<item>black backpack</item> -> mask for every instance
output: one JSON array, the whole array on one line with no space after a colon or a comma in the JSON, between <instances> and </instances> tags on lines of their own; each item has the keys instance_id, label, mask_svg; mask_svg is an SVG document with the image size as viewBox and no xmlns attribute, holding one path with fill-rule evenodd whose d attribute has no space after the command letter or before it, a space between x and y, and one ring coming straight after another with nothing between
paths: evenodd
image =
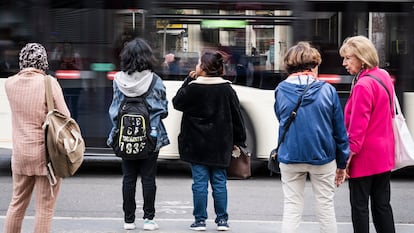
<instances>
[{"instance_id":1,"label":"black backpack","mask_svg":"<svg viewBox=\"0 0 414 233\"><path fill-rule=\"evenodd\" d=\"M112 147L116 156L126 159L132 160L137 159L146 159L152 154L156 146L156 139L150 136L151 127L150 124L150 116L149 109L146 102L146 97L156 83L156 77L153 77L151 84L147 92L140 96L134 97L129 97L125 96L124 99L120 105L117 122L118 128L113 138Z\"/></svg>"}]
</instances>

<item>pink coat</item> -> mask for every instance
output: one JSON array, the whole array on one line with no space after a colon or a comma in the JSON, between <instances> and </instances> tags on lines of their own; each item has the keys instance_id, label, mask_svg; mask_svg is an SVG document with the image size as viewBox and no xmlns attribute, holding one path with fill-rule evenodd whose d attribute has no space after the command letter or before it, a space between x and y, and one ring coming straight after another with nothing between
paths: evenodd
<instances>
[{"instance_id":1,"label":"pink coat","mask_svg":"<svg viewBox=\"0 0 414 233\"><path fill-rule=\"evenodd\" d=\"M384 83L389 91L393 102L393 95L394 87L391 79L389 75L385 70L376 67L369 70L364 70L360 75L357 82L352 90L344 111L345 124L347 129L351 151L355 153L350 162L350 177L353 178L368 176L385 172L392 170L395 164L395 146L392 121L394 113L394 108L391 108L389 96L381 84L373 78L366 76L368 73L374 75Z\"/></svg>"},{"instance_id":2,"label":"pink coat","mask_svg":"<svg viewBox=\"0 0 414 233\"><path fill-rule=\"evenodd\" d=\"M12 171L16 174L32 176L33 175L46 175L44 132L42 128L47 112L45 96L44 74L42 71L32 68L25 68L17 74L8 78L5 83L5 89L10 105L12 116L12 140L13 144L12 159ZM53 96L55 104L55 108L66 114L71 115L65 102L61 87L55 78L52 81Z\"/></svg>"}]
</instances>

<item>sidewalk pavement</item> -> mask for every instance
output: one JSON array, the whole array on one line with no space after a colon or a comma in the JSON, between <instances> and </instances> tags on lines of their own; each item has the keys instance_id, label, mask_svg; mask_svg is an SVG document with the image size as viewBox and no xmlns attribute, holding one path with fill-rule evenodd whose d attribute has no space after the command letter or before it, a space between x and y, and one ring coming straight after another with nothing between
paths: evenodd
<instances>
[{"instance_id":1,"label":"sidewalk pavement","mask_svg":"<svg viewBox=\"0 0 414 233\"><path fill-rule=\"evenodd\" d=\"M136 220L137 228L134 230L130 230L128 231L123 229L123 222L122 218L93 218L60 217L55 217L52 224L52 233L138 233L149 232L142 229L142 220ZM230 228L229 233L277 233L281 232L281 221L266 221L232 220L229 221ZM192 221L191 219L156 219L156 221L160 227L160 229L151 232L158 233L184 233L195 232L188 229ZM319 225L315 222L301 222L299 233L319 233ZM24 221L22 233L31 233L33 230L34 216L27 216ZM396 232L401 233L410 233L414 232L414 224L396 224ZM338 222L338 233L352 233L352 224L347 222ZM211 220L207 220L207 233L217 232L215 223ZM0 229L3 229L5 216L0 216ZM375 229L371 223L371 228L370 232L375 233Z\"/></svg>"}]
</instances>

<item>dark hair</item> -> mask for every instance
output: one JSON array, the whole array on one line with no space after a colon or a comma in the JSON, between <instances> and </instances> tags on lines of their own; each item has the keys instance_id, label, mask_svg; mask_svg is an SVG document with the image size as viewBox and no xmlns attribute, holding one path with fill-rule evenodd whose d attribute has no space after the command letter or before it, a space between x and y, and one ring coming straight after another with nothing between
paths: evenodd
<instances>
[{"instance_id":1,"label":"dark hair","mask_svg":"<svg viewBox=\"0 0 414 233\"><path fill-rule=\"evenodd\" d=\"M224 66L223 60L223 56L218 52L206 50L202 54L201 58L200 59L200 68L205 72L207 76L220 76L224 74L224 69L223 64Z\"/></svg>"},{"instance_id":2,"label":"dark hair","mask_svg":"<svg viewBox=\"0 0 414 233\"><path fill-rule=\"evenodd\" d=\"M156 63L156 60L154 56L151 48L147 42L143 39L139 38L135 38L135 39L127 43L122 50L120 54L121 64L121 70L126 73L131 74L137 71L140 72L144 70L149 70L153 71L153 68Z\"/></svg>"}]
</instances>

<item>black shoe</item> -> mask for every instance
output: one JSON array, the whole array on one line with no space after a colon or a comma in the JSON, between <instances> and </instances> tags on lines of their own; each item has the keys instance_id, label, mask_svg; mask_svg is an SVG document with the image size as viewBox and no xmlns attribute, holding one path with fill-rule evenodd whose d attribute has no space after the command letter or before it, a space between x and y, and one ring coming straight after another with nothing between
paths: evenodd
<instances>
[{"instance_id":1,"label":"black shoe","mask_svg":"<svg viewBox=\"0 0 414 233\"><path fill-rule=\"evenodd\" d=\"M205 231L206 229L206 225L205 221L201 220L203 221L195 221L195 222L191 224L190 229L196 231Z\"/></svg>"},{"instance_id":2,"label":"black shoe","mask_svg":"<svg viewBox=\"0 0 414 233\"><path fill-rule=\"evenodd\" d=\"M227 222L227 220L219 220L217 223L217 231L228 231L230 228Z\"/></svg>"}]
</instances>

